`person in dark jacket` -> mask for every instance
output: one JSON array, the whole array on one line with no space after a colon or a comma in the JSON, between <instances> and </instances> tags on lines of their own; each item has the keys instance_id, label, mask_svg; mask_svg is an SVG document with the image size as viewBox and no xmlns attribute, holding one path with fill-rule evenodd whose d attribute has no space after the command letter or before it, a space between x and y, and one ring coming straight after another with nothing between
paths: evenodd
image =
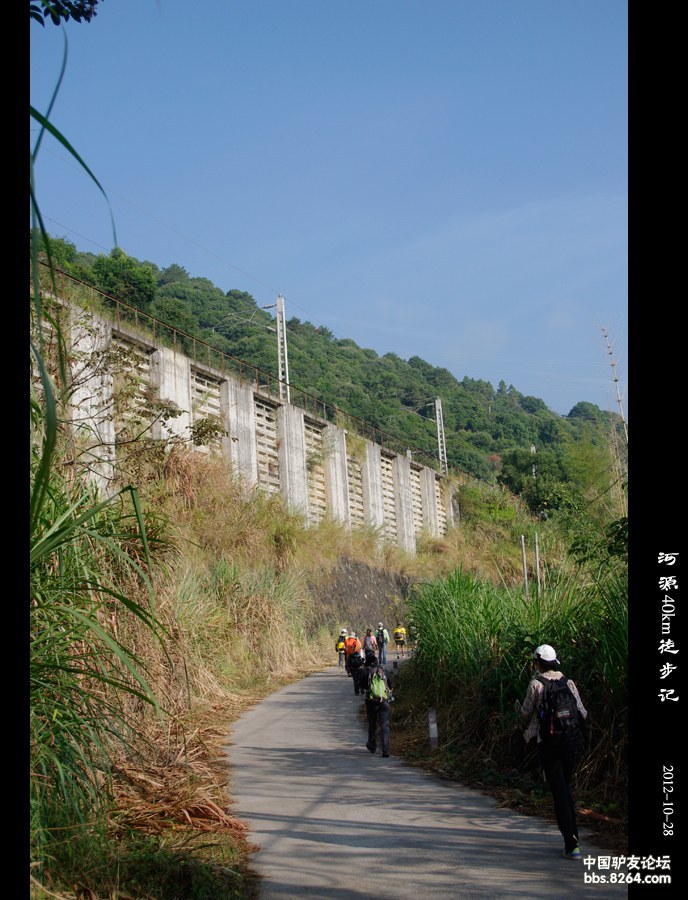
<instances>
[{"instance_id":1,"label":"person in dark jacket","mask_svg":"<svg viewBox=\"0 0 688 900\"><path fill-rule=\"evenodd\" d=\"M380 725L382 757L390 757L390 708L389 703L393 700L391 686L388 673L384 666L380 666L374 653L369 653L366 657L365 664L361 672L359 683L360 690L364 693L368 726L368 739L365 747L372 753L376 753L377 747L377 726ZM387 699L379 700L370 698L369 691L373 677L378 671L381 675L387 687Z\"/></svg>"},{"instance_id":2,"label":"person in dark jacket","mask_svg":"<svg viewBox=\"0 0 688 900\"><path fill-rule=\"evenodd\" d=\"M353 652L348 658L350 673L353 679L354 691L355 695L359 695L363 691L360 687L361 674L364 668L364 651L360 649Z\"/></svg>"},{"instance_id":3,"label":"person in dark jacket","mask_svg":"<svg viewBox=\"0 0 688 900\"><path fill-rule=\"evenodd\" d=\"M539 714L543 704L545 689L542 679L557 681L563 677L555 650L549 645L543 644L536 648L534 654L536 673L529 684L525 699L521 705L517 700L515 705L524 720L529 720L523 733L526 742L536 737L541 763L553 797L557 825L564 839L563 857L572 860L582 860L582 854L578 845L576 810L571 788L571 783L582 752L582 733L580 724L573 728L565 739L556 742L542 739L539 726ZM579 724L588 716L575 683L568 678L566 682L573 696L579 717Z\"/></svg>"}]
</instances>

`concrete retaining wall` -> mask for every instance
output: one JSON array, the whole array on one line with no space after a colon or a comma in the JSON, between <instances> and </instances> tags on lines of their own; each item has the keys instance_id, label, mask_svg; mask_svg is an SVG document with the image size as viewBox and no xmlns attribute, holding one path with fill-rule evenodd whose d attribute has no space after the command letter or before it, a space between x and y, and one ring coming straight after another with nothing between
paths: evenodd
<instances>
[{"instance_id":1,"label":"concrete retaining wall","mask_svg":"<svg viewBox=\"0 0 688 900\"><path fill-rule=\"evenodd\" d=\"M76 429L91 443L95 474L103 488L114 479L117 386L128 377L135 382L139 415L152 411L152 398L176 405L180 415L152 426L153 437L190 439L193 426L216 409L224 434L210 448L224 455L247 490L259 489L281 494L291 510L303 515L310 526L328 516L351 527L366 526L378 530L381 539L390 541L410 552L415 552L417 537L423 532L439 537L452 527L451 498L446 480L438 473L366 440L350 438L356 451L347 449L347 432L327 422L307 415L300 408L280 401L255 384L246 384L233 374L198 365L179 351L160 345L127 327L117 327L81 312L72 325L73 374L78 375L79 387L74 395L73 414ZM110 345L119 352L112 357L112 371L96 363Z\"/></svg>"}]
</instances>

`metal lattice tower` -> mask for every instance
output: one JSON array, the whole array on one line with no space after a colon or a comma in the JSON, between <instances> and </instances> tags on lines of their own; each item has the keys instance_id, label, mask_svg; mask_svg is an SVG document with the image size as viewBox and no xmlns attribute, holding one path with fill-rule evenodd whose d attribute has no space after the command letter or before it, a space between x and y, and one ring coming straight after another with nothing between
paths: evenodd
<instances>
[{"instance_id":1,"label":"metal lattice tower","mask_svg":"<svg viewBox=\"0 0 688 900\"><path fill-rule=\"evenodd\" d=\"M447 475L448 471L445 437L442 408L441 399L437 398L435 401L435 414L436 418L438 442L440 466L442 474Z\"/></svg>"},{"instance_id":2,"label":"metal lattice tower","mask_svg":"<svg viewBox=\"0 0 688 900\"><path fill-rule=\"evenodd\" d=\"M610 356L611 360L610 364L612 368L614 382L616 390L616 396L625 437L626 443L628 445L628 430L623 408L619 385L619 379L616 372L616 364L613 358L613 351L609 339L607 330L603 328L602 331L606 342L608 355Z\"/></svg>"},{"instance_id":3,"label":"metal lattice tower","mask_svg":"<svg viewBox=\"0 0 688 900\"><path fill-rule=\"evenodd\" d=\"M287 349L286 326L284 310L284 298L279 294L276 304L277 314L276 319L277 323L278 343L278 367L279 389L279 399L290 403L289 374Z\"/></svg>"}]
</instances>

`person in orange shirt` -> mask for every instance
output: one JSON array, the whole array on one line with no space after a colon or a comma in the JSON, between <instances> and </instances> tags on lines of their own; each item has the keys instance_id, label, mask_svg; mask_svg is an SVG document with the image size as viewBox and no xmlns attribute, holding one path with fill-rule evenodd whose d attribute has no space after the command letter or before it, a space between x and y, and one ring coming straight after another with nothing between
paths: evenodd
<instances>
[{"instance_id":1,"label":"person in orange shirt","mask_svg":"<svg viewBox=\"0 0 688 900\"><path fill-rule=\"evenodd\" d=\"M354 631L350 631L345 643L346 665L347 673L353 678L354 688L354 693L359 695L359 681L360 667L363 662L362 649L362 645Z\"/></svg>"},{"instance_id":2,"label":"person in orange shirt","mask_svg":"<svg viewBox=\"0 0 688 900\"><path fill-rule=\"evenodd\" d=\"M352 629L345 638L345 667L348 675L351 675L350 662L351 654L360 650L361 648L361 643Z\"/></svg>"}]
</instances>

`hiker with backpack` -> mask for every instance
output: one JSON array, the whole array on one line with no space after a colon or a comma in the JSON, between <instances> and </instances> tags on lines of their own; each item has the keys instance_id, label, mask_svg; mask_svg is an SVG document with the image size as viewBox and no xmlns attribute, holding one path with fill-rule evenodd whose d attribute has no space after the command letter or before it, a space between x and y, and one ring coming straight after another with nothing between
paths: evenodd
<instances>
[{"instance_id":1,"label":"hiker with backpack","mask_svg":"<svg viewBox=\"0 0 688 900\"><path fill-rule=\"evenodd\" d=\"M362 649L358 649L351 654L349 658L350 673L352 674L355 695L359 695L362 691L360 687L360 679L364 664L364 652Z\"/></svg>"},{"instance_id":2,"label":"hiker with backpack","mask_svg":"<svg viewBox=\"0 0 688 900\"><path fill-rule=\"evenodd\" d=\"M404 657L405 653L406 633L406 629L398 622L393 632L395 641L397 660L399 656Z\"/></svg>"},{"instance_id":3,"label":"hiker with backpack","mask_svg":"<svg viewBox=\"0 0 688 900\"><path fill-rule=\"evenodd\" d=\"M563 858L577 860L583 858L579 848L575 805L571 791L571 784L583 747L583 722L588 716L574 682L566 678L559 669L560 664L555 651L550 645L542 644L535 649L534 656L537 672L530 682L523 703L516 702L518 710L528 722L523 735L526 743L536 736L540 759L553 799L557 825L564 839Z\"/></svg>"},{"instance_id":4,"label":"hiker with backpack","mask_svg":"<svg viewBox=\"0 0 688 900\"><path fill-rule=\"evenodd\" d=\"M366 632L363 641L363 646L364 654L366 655L371 652L376 653L378 646L376 637L372 633L372 629L367 627Z\"/></svg>"},{"instance_id":5,"label":"hiker with backpack","mask_svg":"<svg viewBox=\"0 0 688 900\"><path fill-rule=\"evenodd\" d=\"M378 648L378 659L380 665L385 666L387 661L386 648L390 640L388 631L384 626L382 622L378 622L376 637Z\"/></svg>"},{"instance_id":6,"label":"hiker with backpack","mask_svg":"<svg viewBox=\"0 0 688 900\"><path fill-rule=\"evenodd\" d=\"M347 629L345 628L341 630L341 631L336 641L335 649L338 654L339 664L339 670L345 670L346 657L345 648L345 643L347 636Z\"/></svg>"},{"instance_id":7,"label":"hiker with backpack","mask_svg":"<svg viewBox=\"0 0 688 900\"><path fill-rule=\"evenodd\" d=\"M359 670L363 663L363 658L360 654L362 649L362 645L355 632L351 629L345 642L345 666L348 675L353 678L354 688L354 692L357 696L359 693L358 683L359 679Z\"/></svg>"},{"instance_id":8,"label":"hiker with backpack","mask_svg":"<svg viewBox=\"0 0 688 900\"><path fill-rule=\"evenodd\" d=\"M366 657L365 664L360 677L360 689L364 692L367 718L368 722L368 738L366 746L369 751L375 755L377 748L377 727L380 726L382 756L386 758L390 756L390 709L389 704L394 701L388 674L384 666L380 666L375 654L371 652Z\"/></svg>"}]
</instances>

